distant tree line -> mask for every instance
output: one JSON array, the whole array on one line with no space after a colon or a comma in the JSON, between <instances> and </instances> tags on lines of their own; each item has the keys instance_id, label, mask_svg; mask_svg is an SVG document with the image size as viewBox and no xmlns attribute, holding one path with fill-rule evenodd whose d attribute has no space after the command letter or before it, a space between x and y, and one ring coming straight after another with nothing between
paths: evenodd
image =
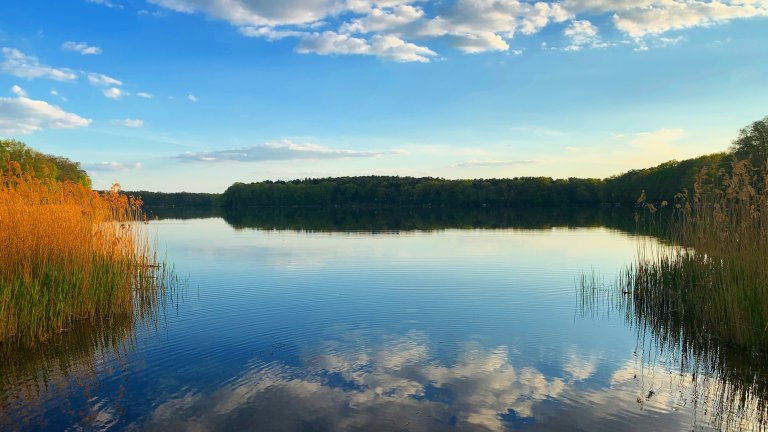
<instances>
[{"instance_id":1,"label":"distant tree line","mask_svg":"<svg viewBox=\"0 0 768 432\"><path fill-rule=\"evenodd\" d=\"M557 179L546 177L522 177L503 179L450 180L427 177L422 178L381 176L345 177L280 181L266 181L247 184L235 183L222 194L218 202L226 208L281 207L387 207L391 206L436 207L445 208L591 206L602 204L633 204L644 190L649 201L673 200L675 195L684 189L692 189L696 177L704 167L718 167L727 163L730 154L720 153L682 161L671 161L652 168L634 170L604 179L577 178Z\"/></svg>"},{"instance_id":2,"label":"distant tree line","mask_svg":"<svg viewBox=\"0 0 768 432\"><path fill-rule=\"evenodd\" d=\"M0 170L7 170L9 161L13 161L19 163L23 171L33 173L40 178L47 178L60 181L70 181L81 184L87 187L91 187L91 180L86 171L81 168L80 164L63 157L45 154L37 151L30 148L20 141L0 139Z\"/></svg>"},{"instance_id":3,"label":"distant tree line","mask_svg":"<svg viewBox=\"0 0 768 432\"><path fill-rule=\"evenodd\" d=\"M673 202L676 195L685 190L692 191L697 177L704 173L709 176L715 176L720 169L730 170L733 155L723 152L680 161L669 161L652 168L638 169L604 179L601 184L599 198L602 203L617 203L626 204L635 202L644 190L647 202L660 202L664 201Z\"/></svg>"},{"instance_id":4,"label":"distant tree line","mask_svg":"<svg viewBox=\"0 0 768 432\"><path fill-rule=\"evenodd\" d=\"M180 192L168 193L160 192L138 191L124 191L125 194L141 198L143 202L144 208L152 209L157 208L177 207L184 208L209 208L217 206L219 194Z\"/></svg>"},{"instance_id":5,"label":"distant tree line","mask_svg":"<svg viewBox=\"0 0 768 432\"><path fill-rule=\"evenodd\" d=\"M364 176L280 181L267 181L247 184L236 183L228 188L222 196L222 205L229 208L247 207L336 206L382 206L463 207L506 206L512 203L522 206L587 205L596 203L597 189L601 181L594 179L554 179L543 177L526 177L507 179L450 180L427 177L422 178L387 176Z\"/></svg>"},{"instance_id":6,"label":"distant tree line","mask_svg":"<svg viewBox=\"0 0 768 432\"><path fill-rule=\"evenodd\" d=\"M232 209L262 207L349 207L360 206L377 207L400 206L435 207L524 207L587 206L601 204L634 204L643 192L647 202L672 202L677 194L685 190L692 190L698 177L704 175L713 178L731 169L734 159L749 159L755 172L756 187L765 187L765 173L768 168L768 116L740 130L729 151L680 161L670 161L651 168L633 170L604 179L580 178L556 179L545 177L520 177L508 179L449 180L429 177L420 178L380 176L344 177L282 181L266 181L251 183L234 183L215 201L224 207Z\"/></svg>"}]
</instances>

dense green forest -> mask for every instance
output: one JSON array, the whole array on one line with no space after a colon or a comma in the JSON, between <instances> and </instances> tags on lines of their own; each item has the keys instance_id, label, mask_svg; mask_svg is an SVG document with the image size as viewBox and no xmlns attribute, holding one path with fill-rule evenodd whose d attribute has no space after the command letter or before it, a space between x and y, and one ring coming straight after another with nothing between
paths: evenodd
<instances>
[{"instance_id":1,"label":"dense green forest","mask_svg":"<svg viewBox=\"0 0 768 432\"><path fill-rule=\"evenodd\" d=\"M90 187L92 182L86 172L81 168L80 164L63 157L44 154L30 148L20 141L0 139L0 170L8 170L8 161L14 161L19 163L25 172L33 172L36 176L61 181L70 181Z\"/></svg>"},{"instance_id":2,"label":"dense green forest","mask_svg":"<svg viewBox=\"0 0 768 432\"><path fill-rule=\"evenodd\" d=\"M227 208L311 206L316 207L348 207L353 206L376 207L399 206L434 207L523 207L590 206L602 204L634 204L642 191L646 191L647 200L651 202L666 200L672 201L675 195L684 189L692 189L696 177L704 167L718 167L729 164L730 156L727 152L681 161L671 161L652 168L634 170L605 179L554 179L547 177L520 177L508 179L449 180L438 178L389 177L385 176L346 177L284 181L266 181L248 184L236 183L228 188L220 198L221 205Z\"/></svg>"},{"instance_id":3,"label":"dense green forest","mask_svg":"<svg viewBox=\"0 0 768 432\"><path fill-rule=\"evenodd\" d=\"M145 208L172 207L195 208L209 208L217 206L219 194L182 192L170 193L142 191L127 191L126 194L139 197L141 197Z\"/></svg>"},{"instance_id":4,"label":"dense green forest","mask_svg":"<svg viewBox=\"0 0 768 432\"><path fill-rule=\"evenodd\" d=\"M632 205L644 191L648 202L673 201L676 194L686 190L692 190L697 177L705 173L710 177L718 176L721 170L729 172L734 158L749 159L756 173L762 173L768 162L768 116L741 129L728 151L680 161L670 161L652 168L638 169L604 179L579 178L555 179L548 177L519 177L507 179L448 180L440 178L387 177L383 176L346 177L279 181L265 181L253 183L236 183L229 187L217 201L226 208L281 207L376 207L399 206L454 208L489 207L530 207L616 205Z\"/></svg>"},{"instance_id":5,"label":"dense green forest","mask_svg":"<svg viewBox=\"0 0 768 432\"><path fill-rule=\"evenodd\" d=\"M235 183L222 194L190 193L186 192L170 193L135 191L126 193L142 197L148 209L167 207L201 208L222 207L232 209L287 207L367 207L510 208L515 207L594 206L604 204L633 205L642 192L646 192L648 202L672 201L677 193L685 189L692 190L696 178L706 166L712 175L719 169L729 167L733 158L732 153L724 152L681 161L670 161L654 167L634 170L604 179L555 179L547 177L522 177L503 179L450 180L427 177L423 178L388 176L341 177L284 181L266 181L247 184Z\"/></svg>"}]
</instances>

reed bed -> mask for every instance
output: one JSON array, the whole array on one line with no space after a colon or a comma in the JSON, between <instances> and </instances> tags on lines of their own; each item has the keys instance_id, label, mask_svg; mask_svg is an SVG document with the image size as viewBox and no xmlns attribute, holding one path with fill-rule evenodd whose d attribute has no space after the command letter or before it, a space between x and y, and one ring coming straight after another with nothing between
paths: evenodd
<instances>
[{"instance_id":1,"label":"reed bed","mask_svg":"<svg viewBox=\"0 0 768 432\"><path fill-rule=\"evenodd\" d=\"M662 310L674 314L685 324L725 343L751 352L765 354L768 350L768 172L753 170L748 160L734 161L730 170L721 170L715 174L704 172L698 177L691 195L686 191L678 194L669 223L659 224L660 234L673 242L673 246L661 246L653 241L642 244L636 263L625 272L619 283L623 291L632 293L635 307ZM651 215L657 212L652 204L642 203Z\"/></svg>"},{"instance_id":2,"label":"reed bed","mask_svg":"<svg viewBox=\"0 0 768 432\"><path fill-rule=\"evenodd\" d=\"M708 327L702 326L701 321L682 309L677 295L642 290L628 291L645 283L637 273L637 267L630 267L620 273L617 284L606 284L603 279L594 273L585 273L579 281L581 286L578 305L578 310L582 318L600 319L615 315L622 316L627 325L635 329L637 336L636 359L636 376L641 377L639 383L645 383L638 393L640 400L650 391L660 392L659 383L654 378L669 373L674 379L661 387L678 405L689 405L693 408L692 430L698 430L694 425L704 419L714 430L731 431L768 431L768 355L759 353L712 335ZM646 280L658 281L661 269L658 274Z\"/></svg>"},{"instance_id":3,"label":"reed bed","mask_svg":"<svg viewBox=\"0 0 768 432\"><path fill-rule=\"evenodd\" d=\"M642 195L638 202L644 211L635 218L647 233L655 235L640 242L636 261L620 273L615 284L605 284L595 273L582 275L580 302L582 316L596 316L619 312L638 332L638 343L645 350L656 351L655 358L662 354L676 360L681 377L692 377L697 383L693 403L700 406L718 430L768 430L768 171L753 169L749 161L734 160L728 169L700 173L693 190L680 192L672 205L647 203Z\"/></svg>"},{"instance_id":4,"label":"reed bed","mask_svg":"<svg viewBox=\"0 0 768 432\"><path fill-rule=\"evenodd\" d=\"M0 343L23 340L32 344L70 329L83 321L98 323L148 313L158 298L158 293L168 285L170 274L165 263L160 261L144 229L141 201L114 191L103 193L93 191L79 184L55 181L36 177L33 173L23 172L18 164L9 161L7 171L0 171Z\"/></svg>"}]
</instances>

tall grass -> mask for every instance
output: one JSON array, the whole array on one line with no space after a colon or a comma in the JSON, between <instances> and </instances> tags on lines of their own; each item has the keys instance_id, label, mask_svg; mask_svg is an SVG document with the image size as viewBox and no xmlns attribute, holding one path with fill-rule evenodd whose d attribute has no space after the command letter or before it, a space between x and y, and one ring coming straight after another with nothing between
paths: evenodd
<instances>
[{"instance_id":1,"label":"tall grass","mask_svg":"<svg viewBox=\"0 0 768 432\"><path fill-rule=\"evenodd\" d=\"M751 168L749 161L734 161L730 171L722 170L714 175L703 172L697 179L692 195L685 191L677 196L670 223L664 225L663 235L673 241L673 247L659 247L657 243L645 243L641 249L636 264L626 272L621 282L623 291L631 292L637 308L646 308L667 311L676 315L687 325L727 344L757 353L768 353L768 182L766 172L757 172ZM647 203L642 203L652 214L656 208Z\"/></svg>"},{"instance_id":2,"label":"tall grass","mask_svg":"<svg viewBox=\"0 0 768 432\"><path fill-rule=\"evenodd\" d=\"M85 321L93 323L128 317L147 312L161 290L165 288L169 276L165 264L160 261L142 225L141 201L115 192L99 193L78 184L39 178L30 173L22 172L18 164L10 162L5 172L0 171L0 342L24 340L31 343L45 339L56 333L67 331L79 322Z\"/></svg>"},{"instance_id":3,"label":"tall grass","mask_svg":"<svg viewBox=\"0 0 768 432\"><path fill-rule=\"evenodd\" d=\"M594 273L582 275L580 304L583 316L609 313L605 309L623 313L626 322L637 329L639 341L645 347L649 337L656 352L676 357L681 376L690 376L698 383L693 403L702 407L718 430L768 430L768 172L753 169L748 161L734 161L730 169L700 174L692 191L682 191L671 206L661 202L658 207L672 207L662 211L642 198L638 200L644 211L635 220L656 237L641 240L636 261L621 272L615 285L602 290L604 284Z\"/></svg>"}]
</instances>

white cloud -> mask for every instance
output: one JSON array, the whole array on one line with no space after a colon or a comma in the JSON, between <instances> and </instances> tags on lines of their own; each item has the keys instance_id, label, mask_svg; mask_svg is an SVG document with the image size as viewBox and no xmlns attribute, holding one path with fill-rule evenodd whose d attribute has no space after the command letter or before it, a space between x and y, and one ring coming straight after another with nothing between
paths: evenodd
<instances>
[{"instance_id":1,"label":"white cloud","mask_svg":"<svg viewBox=\"0 0 768 432\"><path fill-rule=\"evenodd\" d=\"M113 2L109 0L84 0L88 3L96 4L105 6L111 8L123 9L124 7L123 5L116 3Z\"/></svg>"},{"instance_id":2,"label":"white cloud","mask_svg":"<svg viewBox=\"0 0 768 432\"><path fill-rule=\"evenodd\" d=\"M120 86L124 83L121 81L106 75L98 73L87 73L86 76L89 82L94 85L99 86Z\"/></svg>"},{"instance_id":3,"label":"white cloud","mask_svg":"<svg viewBox=\"0 0 768 432\"><path fill-rule=\"evenodd\" d=\"M483 50L499 50L503 45L499 42L499 38L511 38L518 34L530 35L536 33L552 22L562 22L570 16L558 3L529 3L516 0L458 0L446 14L434 17L425 24L419 31L423 36L439 36L450 35L454 36L458 48L468 47L465 52L477 53ZM490 36L495 34L498 38Z\"/></svg>"},{"instance_id":4,"label":"white cloud","mask_svg":"<svg viewBox=\"0 0 768 432\"><path fill-rule=\"evenodd\" d=\"M13 98L0 98L0 133L11 135L16 134L28 134L48 128L55 129L65 129L89 126L92 121L72 113L66 112L59 107L40 100L34 100L27 97L14 90L14 93L19 97Z\"/></svg>"},{"instance_id":5,"label":"white cloud","mask_svg":"<svg viewBox=\"0 0 768 432\"><path fill-rule=\"evenodd\" d=\"M199 98L193 94L192 95L191 93L187 95L187 99L192 102L196 102L195 103L199 101Z\"/></svg>"},{"instance_id":6,"label":"white cloud","mask_svg":"<svg viewBox=\"0 0 768 432\"><path fill-rule=\"evenodd\" d=\"M634 38L641 38L647 35L657 35L668 31L708 25L729 21L735 19L763 16L768 16L768 2L763 0L702 1L698 0L657 0L652 3L652 7L641 7L629 8L614 15L613 20L616 28Z\"/></svg>"},{"instance_id":7,"label":"white cloud","mask_svg":"<svg viewBox=\"0 0 768 432\"><path fill-rule=\"evenodd\" d=\"M304 37L296 49L298 53L313 53L321 55L336 54L370 54L370 47L368 42L364 39L354 37L344 34L340 34L330 31L326 31L322 33L313 33Z\"/></svg>"},{"instance_id":8,"label":"white cloud","mask_svg":"<svg viewBox=\"0 0 768 432\"><path fill-rule=\"evenodd\" d=\"M375 35L371 40L371 53L382 58L398 62L429 62L431 57L438 54L426 47L407 42L394 35Z\"/></svg>"},{"instance_id":9,"label":"white cloud","mask_svg":"<svg viewBox=\"0 0 768 432\"><path fill-rule=\"evenodd\" d=\"M371 9L366 16L345 23L340 27L339 31L343 33L389 32L425 17L422 9L411 5L403 4L399 4L390 9L385 9L378 7Z\"/></svg>"},{"instance_id":10,"label":"white cloud","mask_svg":"<svg viewBox=\"0 0 768 432\"><path fill-rule=\"evenodd\" d=\"M17 96L22 97L26 97L28 96L25 90L19 86L17 85L13 85L11 89L11 92Z\"/></svg>"},{"instance_id":11,"label":"white cloud","mask_svg":"<svg viewBox=\"0 0 768 432\"><path fill-rule=\"evenodd\" d=\"M568 51L580 51L584 46L595 48L608 46L598 36L599 31L597 27L588 20L574 20L569 25L562 33L570 40L570 45L564 49Z\"/></svg>"},{"instance_id":12,"label":"white cloud","mask_svg":"<svg viewBox=\"0 0 768 432\"><path fill-rule=\"evenodd\" d=\"M239 28L239 32L245 36L252 37L258 37L273 41L283 39L289 37L296 37L304 35L305 32L289 30L279 30L269 26L263 26L259 27L251 26L244 26Z\"/></svg>"},{"instance_id":13,"label":"white cloud","mask_svg":"<svg viewBox=\"0 0 768 432\"><path fill-rule=\"evenodd\" d=\"M341 149L334 149L314 144L299 144L286 140L244 148L180 154L176 158L185 161L214 162L224 161L255 162L278 160L311 159L331 159L375 157L385 155L402 154L402 151L395 150L385 151L364 151Z\"/></svg>"},{"instance_id":14,"label":"white cloud","mask_svg":"<svg viewBox=\"0 0 768 432\"><path fill-rule=\"evenodd\" d=\"M116 87L111 87L107 89L102 90L105 97L112 99L117 100L124 96L128 95L129 94Z\"/></svg>"},{"instance_id":15,"label":"white cloud","mask_svg":"<svg viewBox=\"0 0 768 432\"><path fill-rule=\"evenodd\" d=\"M124 119L116 120L112 120L111 123L115 125L125 126L126 127L137 128L143 126L145 120L137 119L126 118Z\"/></svg>"},{"instance_id":16,"label":"white cloud","mask_svg":"<svg viewBox=\"0 0 768 432\"><path fill-rule=\"evenodd\" d=\"M313 33L303 38L296 51L300 53L313 53L321 55L338 54L346 55L350 54L373 55L385 59L398 62L430 62L430 57L438 55L428 48L407 42L394 35L374 35L369 44L367 40L333 32L327 31L322 33Z\"/></svg>"},{"instance_id":17,"label":"white cloud","mask_svg":"<svg viewBox=\"0 0 768 432\"><path fill-rule=\"evenodd\" d=\"M533 34L551 22L562 22L570 16L559 4L541 2L533 3L517 0L459 0L446 10L445 14L428 18L423 9L412 0L290 0L277 2L270 0L150 0L153 4L182 13L203 13L211 17L224 20L238 27L241 33L247 36L276 40L288 37L301 37L297 53L335 54L368 54L395 61L425 61L436 54L429 48L402 41L407 36L438 37L450 35L459 49L468 53L509 50L509 46L505 40L517 34ZM338 16L344 14L354 15L335 30L306 33L306 28L322 23L325 18ZM370 39L355 38L348 35L374 33Z\"/></svg>"},{"instance_id":18,"label":"white cloud","mask_svg":"<svg viewBox=\"0 0 768 432\"><path fill-rule=\"evenodd\" d=\"M506 51L510 48L508 44L503 38L497 34L492 32L483 32L479 33L472 33L464 35L455 35L453 45L462 52L473 54L491 51Z\"/></svg>"},{"instance_id":19,"label":"white cloud","mask_svg":"<svg viewBox=\"0 0 768 432\"><path fill-rule=\"evenodd\" d=\"M292 24L292 25L313 23L343 10L343 2L336 0L283 0L279 1L271 0L147 0L152 4L183 13L203 13L217 19L224 20L238 26L272 26Z\"/></svg>"},{"instance_id":20,"label":"white cloud","mask_svg":"<svg viewBox=\"0 0 768 432\"><path fill-rule=\"evenodd\" d=\"M114 172L121 172L128 171L136 169L142 169L144 165L140 162L132 164L126 164L118 162L110 161L101 161L103 162L83 164L83 168L87 171Z\"/></svg>"},{"instance_id":21,"label":"white cloud","mask_svg":"<svg viewBox=\"0 0 768 432\"><path fill-rule=\"evenodd\" d=\"M686 38L683 36L679 36L677 37L660 37L656 40L661 48L665 47L677 45L681 43Z\"/></svg>"},{"instance_id":22,"label":"white cloud","mask_svg":"<svg viewBox=\"0 0 768 432\"><path fill-rule=\"evenodd\" d=\"M636 8L644 8L649 7L660 1L658 0L563 0L561 4L565 10L575 15L587 12L595 13L618 12Z\"/></svg>"},{"instance_id":23,"label":"white cloud","mask_svg":"<svg viewBox=\"0 0 768 432\"><path fill-rule=\"evenodd\" d=\"M348 11L360 14L364 14L368 13L375 8L393 8L402 5L411 4L422 0L346 0L343 7Z\"/></svg>"},{"instance_id":24,"label":"white cloud","mask_svg":"<svg viewBox=\"0 0 768 432\"><path fill-rule=\"evenodd\" d=\"M29 56L16 49L5 47L1 49L5 59L0 64L0 71L8 74L27 79L42 78L46 78L59 81L71 81L77 79L77 74L69 69L60 68L56 68L41 64L36 57Z\"/></svg>"},{"instance_id":25,"label":"white cloud","mask_svg":"<svg viewBox=\"0 0 768 432\"><path fill-rule=\"evenodd\" d=\"M150 99L154 98L154 95L146 92L140 92L136 93L136 96L146 99Z\"/></svg>"},{"instance_id":26,"label":"white cloud","mask_svg":"<svg viewBox=\"0 0 768 432\"><path fill-rule=\"evenodd\" d=\"M649 49L642 39L648 36L658 36L669 31L714 24L740 18L768 16L768 0L566 0L556 1L512 0L452 0L427 8L422 6L424 1L410 0L147 0L157 6L180 13L199 14L225 21L237 27L243 36L263 38L272 41L293 37L300 39L296 51L302 53L375 55L388 60L426 62L435 53L427 46L416 45L404 40L447 38L460 52L469 53L510 50L509 40L520 35L532 35L552 24L573 20L564 35L569 44L563 49L574 51L587 47L595 48L615 45L619 41L603 40L598 36L596 27L581 15L610 16L616 29L635 40L639 50ZM341 22L321 33L316 29ZM377 45L386 48L382 53L377 50ZM664 46L669 44L660 43L650 46ZM399 46L394 51L390 49L393 45Z\"/></svg>"},{"instance_id":27,"label":"white cloud","mask_svg":"<svg viewBox=\"0 0 768 432\"><path fill-rule=\"evenodd\" d=\"M94 46L90 46L83 42L68 41L63 44L61 48L66 51L70 51L77 52L83 55L97 55L102 53L102 49L98 47Z\"/></svg>"},{"instance_id":28,"label":"white cloud","mask_svg":"<svg viewBox=\"0 0 768 432\"><path fill-rule=\"evenodd\" d=\"M51 89L50 94L52 96L54 96L60 98L62 101L67 102L68 100L68 98L64 96L60 95L60 93L55 89Z\"/></svg>"}]
</instances>

